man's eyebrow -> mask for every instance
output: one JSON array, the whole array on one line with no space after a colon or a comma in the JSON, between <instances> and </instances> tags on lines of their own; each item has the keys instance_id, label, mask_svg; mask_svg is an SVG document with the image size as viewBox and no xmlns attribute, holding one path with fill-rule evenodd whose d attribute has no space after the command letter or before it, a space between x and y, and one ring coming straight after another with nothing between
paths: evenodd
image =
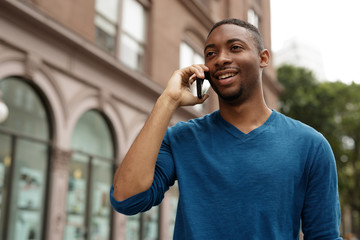
<instances>
[{"instance_id":1,"label":"man's eyebrow","mask_svg":"<svg viewBox=\"0 0 360 240\"><path fill-rule=\"evenodd\" d=\"M215 44L209 44L205 46L204 51L205 52L208 48L212 48L215 47Z\"/></svg>"},{"instance_id":2,"label":"man's eyebrow","mask_svg":"<svg viewBox=\"0 0 360 240\"><path fill-rule=\"evenodd\" d=\"M245 42L242 40L238 38L234 38L227 40L227 44L235 42L240 42L247 45L246 42Z\"/></svg>"},{"instance_id":3,"label":"man's eyebrow","mask_svg":"<svg viewBox=\"0 0 360 240\"><path fill-rule=\"evenodd\" d=\"M246 45L247 45L246 42L238 38L234 38L227 40L227 42L225 43L229 44L235 42L240 42ZM205 46L204 51L205 53L208 48L212 48L216 46L215 44L209 44Z\"/></svg>"}]
</instances>

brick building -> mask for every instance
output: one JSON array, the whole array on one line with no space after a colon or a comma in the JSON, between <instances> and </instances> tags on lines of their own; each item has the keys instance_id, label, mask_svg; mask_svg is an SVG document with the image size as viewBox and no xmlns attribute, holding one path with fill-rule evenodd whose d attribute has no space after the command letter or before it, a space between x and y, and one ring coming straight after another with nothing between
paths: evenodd
<instances>
[{"instance_id":1,"label":"brick building","mask_svg":"<svg viewBox=\"0 0 360 240\"><path fill-rule=\"evenodd\" d=\"M162 204L146 213L128 217L113 212L109 204L108 194L114 171L139 131L173 71L183 66L203 61L202 48L208 31L216 21L229 17L235 17L247 20L258 26L265 40L265 47L270 49L270 0L76 0L0 0L0 88L3 102L8 106L9 116L0 126L0 239L47 239L51 240L96 239L170 239L173 227L177 195L176 186L169 191ZM181 108L174 115L171 124L199 116L218 109L216 95L212 96L204 106ZM264 95L270 108L277 108L277 101L280 89L276 81L274 69L270 66L264 71Z\"/></svg>"}]
</instances>

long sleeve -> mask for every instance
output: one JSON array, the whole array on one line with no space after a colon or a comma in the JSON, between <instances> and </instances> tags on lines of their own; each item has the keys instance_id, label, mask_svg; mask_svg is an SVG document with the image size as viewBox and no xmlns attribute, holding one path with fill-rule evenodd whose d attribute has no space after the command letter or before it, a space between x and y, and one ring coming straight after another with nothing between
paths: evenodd
<instances>
[{"instance_id":1,"label":"long sleeve","mask_svg":"<svg viewBox=\"0 0 360 240\"><path fill-rule=\"evenodd\" d=\"M168 135L166 134L163 142L159 152L158 158L156 164L153 183L151 187L147 190L122 201L117 201L113 196L113 186L111 187L110 192L110 201L114 209L119 212L126 215L132 215L149 210L153 206L159 205L163 199L166 191L174 184L175 180L175 168L170 146L168 140Z\"/></svg>"},{"instance_id":2,"label":"long sleeve","mask_svg":"<svg viewBox=\"0 0 360 240\"><path fill-rule=\"evenodd\" d=\"M320 240L324 239L331 240L343 239L339 237L340 215L340 209L337 185L337 176L335 160L332 151L328 142L324 139L318 148L311 161L309 168L308 181L302 213L302 228L304 235L304 240L314 240L312 239Z\"/></svg>"}]
</instances>

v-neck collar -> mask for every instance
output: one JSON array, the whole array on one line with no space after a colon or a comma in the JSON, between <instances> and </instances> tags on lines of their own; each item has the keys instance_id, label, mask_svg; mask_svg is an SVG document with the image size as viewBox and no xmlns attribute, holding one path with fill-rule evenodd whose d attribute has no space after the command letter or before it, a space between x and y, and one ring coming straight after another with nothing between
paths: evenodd
<instances>
[{"instance_id":1,"label":"v-neck collar","mask_svg":"<svg viewBox=\"0 0 360 240\"><path fill-rule=\"evenodd\" d=\"M258 135L268 128L268 127L275 118L275 117L277 113L274 109L271 114L265 122L265 123L258 127L248 133L243 132L233 125L225 120L221 115L219 110L218 109L215 113L215 119L218 124L228 132L232 135L239 139L243 141L245 141Z\"/></svg>"}]
</instances>

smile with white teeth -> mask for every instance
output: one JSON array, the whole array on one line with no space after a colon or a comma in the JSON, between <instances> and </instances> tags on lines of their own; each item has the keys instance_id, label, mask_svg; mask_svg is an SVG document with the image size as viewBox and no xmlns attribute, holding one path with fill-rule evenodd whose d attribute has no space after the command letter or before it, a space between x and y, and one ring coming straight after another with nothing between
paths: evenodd
<instances>
[{"instance_id":1,"label":"smile with white teeth","mask_svg":"<svg viewBox=\"0 0 360 240\"><path fill-rule=\"evenodd\" d=\"M228 73L218 76L218 78L219 80L231 77L236 75L236 73Z\"/></svg>"}]
</instances>

